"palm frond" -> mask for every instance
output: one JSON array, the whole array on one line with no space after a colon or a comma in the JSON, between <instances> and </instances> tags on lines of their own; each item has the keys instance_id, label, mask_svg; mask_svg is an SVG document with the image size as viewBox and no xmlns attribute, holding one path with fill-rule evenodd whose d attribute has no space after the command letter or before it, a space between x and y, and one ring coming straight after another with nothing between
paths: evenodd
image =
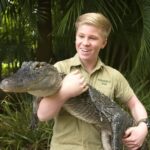
<instances>
[{"instance_id":1,"label":"palm frond","mask_svg":"<svg viewBox=\"0 0 150 150\"><path fill-rule=\"evenodd\" d=\"M67 33L69 32L67 31L71 32L74 31L74 23L77 17L78 16L80 15L83 7L83 0L79 0L75 1L71 0L70 2L69 0L66 6L66 7L70 7L69 8L62 19L59 25L57 32L58 35L63 35Z\"/></svg>"},{"instance_id":2,"label":"palm frond","mask_svg":"<svg viewBox=\"0 0 150 150\"><path fill-rule=\"evenodd\" d=\"M9 3L8 4L8 0L0 0L0 12L4 11L2 12L4 12Z\"/></svg>"},{"instance_id":3,"label":"palm frond","mask_svg":"<svg viewBox=\"0 0 150 150\"><path fill-rule=\"evenodd\" d=\"M141 75L143 76L141 77L148 76L150 75L149 63L150 65L150 58L149 60L150 56L150 12L149 14L150 10L150 1L148 0L143 1L139 0L138 1L138 2L142 18L143 23L143 27L141 41L141 45L140 49L138 53L135 69L136 69L136 73L137 72Z\"/></svg>"}]
</instances>

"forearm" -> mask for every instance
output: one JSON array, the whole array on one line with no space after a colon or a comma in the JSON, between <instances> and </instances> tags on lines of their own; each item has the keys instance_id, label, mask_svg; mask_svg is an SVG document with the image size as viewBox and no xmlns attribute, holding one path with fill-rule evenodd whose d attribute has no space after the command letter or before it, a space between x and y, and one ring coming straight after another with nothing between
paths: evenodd
<instances>
[{"instance_id":1,"label":"forearm","mask_svg":"<svg viewBox=\"0 0 150 150\"><path fill-rule=\"evenodd\" d=\"M125 132L123 139L124 144L128 147L128 149L132 150L139 149L142 145L148 133L148 129L146 123L142 122L140 123L139 124L132 127L128 128ZM146 118L147 118L147 113L143 105L138 99L136 96L134 96L128 101L127 105L129 108L133 117L136 122L136 123L140 120Z\"/></svg>"},{"instance_id":2,"label":"forearm","mask_svg":"<svg viewBox=\"0 0 150 150\"><path fill-rule=\"evenodd\" d=\"M147 125L143 122L138 123L139 121L148 117L147 113L143 105L140 101L137 101L135 105L133 105L132 112L131 110L132 115L135 120L136 124L140 129L141 127L141 129L143 132L144 134L144 131L146 135L148 131Z\"/></svg>"},{"instance_id":3,"label":"forearm","mask_svg":"<svg viewBox=\"0 0 150 150\"><path fill-rule=\"evenodd\" d=\"M65 98L60 95L60 93L58 93L52 96L46 97L45 97L42 99L39 105L38 112L37 110L37 115L40 121L46 121L54 118L59 112L66 100Z\"/></svg>"}]
</instances>

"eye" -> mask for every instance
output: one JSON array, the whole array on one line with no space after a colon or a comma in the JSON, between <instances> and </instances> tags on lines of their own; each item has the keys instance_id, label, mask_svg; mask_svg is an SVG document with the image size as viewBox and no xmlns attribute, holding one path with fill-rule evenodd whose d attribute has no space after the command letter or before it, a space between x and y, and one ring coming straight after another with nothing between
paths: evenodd
<instances>
[{"instance_id":1,"label":"eye","mask_svg":"<svg viewBox=\"0 0 150 150\"><path fill-rule=\"evenodd\" d=\"M35 67L35 69L37 69L41 67L40 63L39 65L38 63Z\"/></svg>"},{"instance_id":2,"label":"eye","mask_svg":"<svg viewBox=\"0 0 150 150\"><path fill-rule=\"evenodd\" d=\"M79 39L80 38L84 38L84 35L82 34L78 34Z\"/></svg>"},{"instance_id":3,"label":"eye","mask_svg":"<svg viewBox=\"0 0 150 150\"><path fill-rule=\"evenodd\" d=\"M33 69L37 70L38 69L42 69L40 68L44 67L44 63L35 63L33 67Z\"/></svg>"},{"instance_id":4,"label":"eye","mask_svg":"<svg viewBox=\"0 0 150 150\"><path fill-rule=\"evenodd\" d=\"M88 39L97 40L97 37L93 36L92 36L90 37L88 37L90 38Z\"/></svg>"},{"instance_id":5,"label":"eye","mask_svg":"<svg viewBox=\"0 0 150 150\"><path fill-rule=\"evenodd\" d=\"M80 38L84 38L84 36L83 35L79 35Z\"/></svg>"}]
</instances>

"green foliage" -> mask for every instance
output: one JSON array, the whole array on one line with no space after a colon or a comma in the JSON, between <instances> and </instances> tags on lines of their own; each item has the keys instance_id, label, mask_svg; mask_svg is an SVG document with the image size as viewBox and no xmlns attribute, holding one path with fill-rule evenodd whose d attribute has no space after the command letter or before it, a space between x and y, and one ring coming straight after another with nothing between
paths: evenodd
<instances>
[{"instance_id":1,"label":"green foliage","mask_svg":"<svg viewBox=\"0 0 150 150\"><path fill-rule=\"evenodd\" d=\"M44 150L49 149L49 144L51 139L53 122L51 121L44 123L39 123L37 128L35 129L30 129L29 126L31 117L32 107L32 97L26 94L17 94L12 96L8 95L1 103L2 112L0 115L0 149L3 150L21 150L19 149L28 150Z\"/></svg>"},{"instance_id":2,"label":"green foliage","mask_svg":"<svg viewBox=\"0 0 150 150\"><path fill-rule=\"evenodd\" d=\"M35 56L37 45L38 36L37 27L37 23L42 24L44 20L48 20L51 16L52 30L48 36L52 42L53 51L57 60L64 59L74 55L75 51L74 42L74 33L75 29L74 27L74 23L77 17L81 14L87 12L101 12L107 16L111 21L113 26L113 30L111 35L108 41L108 44L104 51L100 54L105 62L110 65L124 72L126 71L135 73L144 78L146 77L148 79L150 74L149 70L150 44L150 18L150 1L148 0L143 1L139 0L127 1L129 0L114 0L110 1L104 0L99 1L99 0L92 1L86 0L71 0L67 1L55 0L51 0L51 4L49 0L42 1L28 0L13 0L9 1L5 0L1 0L0 2L3 7L2 11L0 15L2 19L0 21L0 53L2 61L9 62L15 59L19 60L21 63L23 60L35 58ZM41 39L42 42L46 39Z\"/></svg>"},{"instance_id":3,"label":"green foliage","mask_svg":"<svg viewBox=\"0 0 150 150\"><path fill-rule=\"evenodd\" d=\"M27 15L29 14L25 11L24 10L24 6L25 4L21 1L15 0L17 1L9 1L4 11L0 13L0 56L1 54L0 62L4 61L8 63L14 62L14 60L16 60L20 62L20 63L28 59L33 59L35 53L35 49L37 46L37 37L35 33L37 32L35 26L33 27L30 21L30 19ZM32 20L34 20L33 17L32 15ZM2 0L4 1L6 0Z\"/></svg>"},{"instance_id":4,"label":"green foliage","mask_svg":"<svg viewBox=\"0 0 150 150\"><path fill-rule=\"evenodd\" d=\"M134 92L135 92L139 99L145 107L148 113L149 118L150 116L150 101L149 103L150 97L150 91L149 93L150 85L150 81L148 80L141 79L137 78L134 76L134 78L132 77L128 77L130 76L126 77L129 79L130 83L133 88Z\"/></svg>"}]
</instances>

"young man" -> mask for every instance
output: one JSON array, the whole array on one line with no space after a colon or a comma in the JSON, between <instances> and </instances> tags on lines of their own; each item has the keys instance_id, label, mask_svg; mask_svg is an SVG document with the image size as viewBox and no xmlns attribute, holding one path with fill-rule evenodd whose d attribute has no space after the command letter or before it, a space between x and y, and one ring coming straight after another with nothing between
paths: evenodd
<instances>
[{"instance_id":1,"label":"young man","mask_svg":"<svg viewBox=\"0 0 150 150\"><path fill-rule=\"evenodd\" d=\"M78 18L75 24L76 26L76 39L75 43L77 54L73 57L69 59L55 63L55 67L60 71L69 74L64 78L61 89L54 95L47 97L43 98L39 106L38 112L38 116L41 121L48 120L55 117L55 122L53 131L53 135L51 143L51 150L102 150L101 139L96 127L93 125L80 120L72 116L68 113L62 108L63 104L70 98L78 95L82 93L88 89L87 83L88 83L112 99L119 100L123 102L127 105L130 110L133 117L137 122L144 118L147 118L147 114L145 109L134 93L127 81L120 72L102 63L98 55L101 49L105 47L107 43L107 39L111 30L111 23L106 17L99 13L87 13L78 17ZM135 150L139 148L142 144L148 132L147 126L144 122L140 122L137 126L127 129L124 136L123 141L129 150Z\"/></svg>"}]
</instances>

